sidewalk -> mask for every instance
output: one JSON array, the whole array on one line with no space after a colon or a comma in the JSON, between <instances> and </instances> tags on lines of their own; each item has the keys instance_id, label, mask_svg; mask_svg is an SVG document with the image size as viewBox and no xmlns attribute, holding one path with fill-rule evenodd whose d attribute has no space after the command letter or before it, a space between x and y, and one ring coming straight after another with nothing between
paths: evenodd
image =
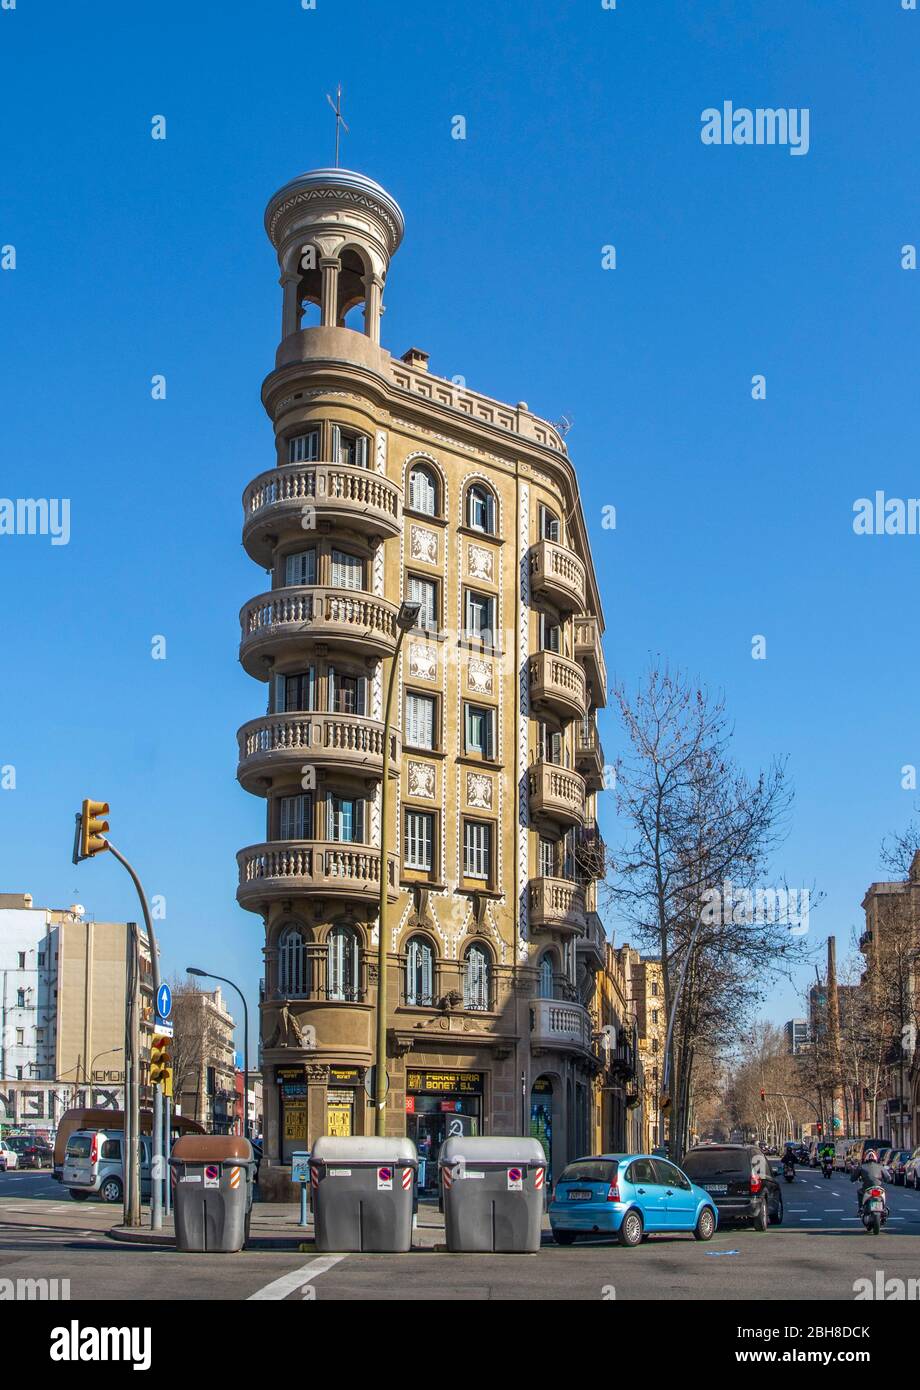
<instances>
[{"instance_id":1,"label":"sidewalk","mask_svg":"<svg viewBox=\"0 0 920 1390\"><path fill-rule=\"evenodd\" d=\"M308 1227L300 1227L300 1205L293 1203L257 1203L253 1205L249 1240L246 1248L252 1250L288 1249L297 1250L301 1244L314 1244L312 1213L308 1213ZM444 1217L435 1203L420 1202L412 1238L412 1248L434 1249L445 1244ZM153 1232L148 1225L138 1228L131 1228L121 1225L110 1228L108 1234L112 1239L126 1243L167 1248L175 1248L173 1216L164 1216L163 1231Z\"/></svg>"}]
</instances>

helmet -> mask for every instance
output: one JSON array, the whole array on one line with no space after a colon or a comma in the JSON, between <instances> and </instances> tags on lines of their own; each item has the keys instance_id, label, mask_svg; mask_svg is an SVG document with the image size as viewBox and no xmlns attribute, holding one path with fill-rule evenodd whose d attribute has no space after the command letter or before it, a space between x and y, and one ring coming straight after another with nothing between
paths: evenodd
<instances>
[{"instance_id":1,"label":"helmet","mask_svg":"<svg viewBox=\"0 0 920 1390\"><path fill-rule=\"evenodd\" d=\"M865 1156L865 1162L878 1162L878 1153L874 1149L870 1149Z\"/></svg>"}]
</instances>

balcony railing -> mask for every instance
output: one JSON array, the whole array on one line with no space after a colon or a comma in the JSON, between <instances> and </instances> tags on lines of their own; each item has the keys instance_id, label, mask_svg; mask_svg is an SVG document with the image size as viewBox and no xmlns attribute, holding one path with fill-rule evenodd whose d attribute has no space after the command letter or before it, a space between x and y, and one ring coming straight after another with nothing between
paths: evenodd
<instances>
[{"instance_id":1,"label":"balcony railing","mask_svg":"<svg viewBox=\"0 0 920 1390\"><path fill-rule=\"evenodd\" d=\"M302 893L352 899L373 903L379 899L380 851L366 845L315 841L275 841L247 847L238 853L239 883L237 898L241 905L258 911L262 903L280 898L290 898ZM398 895L397 881L398 861L395 855L389 857L388 896L393 901Z\"/></svg>"},{"instance_id":2,"label":"balcony railing","mask_svg":"<svg viewBox=\"0 0 920 1390\"><path fill-rule=\"evenodd\" d=\"M304 529L314 530L320 521L384 538L397 536L401 530L400 487L384 476L365 468L329 463L307 463L282 466L262 473L249 484L243 495L244 520L243 543L250 557L266 567L270 564L278 533L288 528L300 535Z\"/></svg>"},{"instance_id":3,"label":"balcony railing","mask_svg":"<svg viewBox=\"0 0 920 1390\"><path fill-rule=\"evenodd\" d=\"M305 764L334 768L376 778L381 777L383 768L383 726L381 722L354 715L292 712L265 716L248 722L238 732L239 760L237 776L246 790L259 791L263 780L285 771L296 772ZM390 772L395 774L398 764L399 736L391 733L390 750Z\"/></svg>"},{"instance_id":4,"label":"balcony railing","mask_svg":"<svg viewBox=\"0 0 920 1390\"><path fill-rule=\"evenodd\" d=\"M601 643L600 626L598 619L590 615L578 615L575 620L575 657L584 663L591 686L591 692L594 706L602 707L606 706L607 684L607 671Z\"/></svg>"},{"instance_id":5,"label":"balcony railing","mask_svg":"<svg viewBox=\"0 0 920 1390\"><path fill-rule=\"evenodd\" d=\"M576 612L584 609L586 592L586 570L581 560L570 550L554 542L543 540L534 545L530 552L530 578L533 591L546 597L560 608L570 612Z\"/></svg>"},{"instance_id":6,"label":"balcony railing","mask_svg":"<svg viewBox=\"0 0 920 1390\"><path fill-rule=\"evenodd\" d=\"M262 658L281 651L292 642L319 641L347 646L362 654L380 657L393 654L396 642L396 604L364 592L312 586L291 586L277 589L259 596L244 606L240 613L241 631L240 660L249 674L263 675Z\"/></svg>"},{"instance_id":7,"label":"balcony railing","mask_svg":"<svg viewBox=\"0 0 920 1390\"><path fill-rule=\"evenodd\" d=\"M550 651L541 651L531 656L529 664L529 697L532 705L546 705L564 719L583 719L587 708L587 696L585 676L581 668L577 663Z\"/></svg>"},{"instance_id":8,"label":"balcony railing","mask_svg":"<svg viewBox=\"0 0 920 1390\"><path fill-rule=\"evenodd\" d=\"M490 964L484 974L466 961L435 960L430 978L419 978L417 973L409 973L407 955L399 956L399 982L398 999L401 1007L438 1008L449 1011L470 1012L498 1012L506 1003L513 985L513 972L507 967Z\"/></svg>"},{"instance_id":9,"label":"balcony railing","mask_svg":"<svg viewBox=\"0 0 920 1390\"><path fill-rule=\"evenodd\" d=\"M593 718L580 722L576 729L575 742L575 757L577 769L585 776L589 790L596 791L604 786L604 751Z\"/></svg>"},{"instance_id":10,"label":"balcony railing","mask_svg":"<svg viewBox=\"0 0 920 1390\"><path fill-rule=\"evenodd\" d=\"M586 1009L577 1003L546 999L536 999L531 1006L531 1046L553 1049L591 1051L591 1021Z\"/></svg>"},{"instance_id":11,"label":"balcony railing","mask_svg":"<svg viewBox=\"0 0 920 1390\"><path fill-rule=\"evenodd\" d=\"M577 949L579 956L586 964L589 969L596 971L604 969L606 962L606 949L607 941L605 929L599 915L593 911L586 912L585 931L577 943Z\"/></svg>"},{"instance_id":12,"label":"balcony railing","mask_svg":"<svg viewBox=\"0 0 920 1390\"><path fill-rule=\"evenodd\" d=\"M553 929L573 935L582 935L586 929L585 897L583 889L573 881L551 877L538 877L530 880L529 889L529 919L531 927L535 930Z\"/></svg>"},{"instance_id":13,"label":"balcony railing","mask_svg":"<svg viewBox=\"0 0 920 1390\"><path fill-rule=\"evenodd\" d=\"M541 761L534 764L528 769L529 801L532 814L548 818L564 825L583 825L585 816L585 779L578 773L555 764Z\"/></svg>"}]
</instances>

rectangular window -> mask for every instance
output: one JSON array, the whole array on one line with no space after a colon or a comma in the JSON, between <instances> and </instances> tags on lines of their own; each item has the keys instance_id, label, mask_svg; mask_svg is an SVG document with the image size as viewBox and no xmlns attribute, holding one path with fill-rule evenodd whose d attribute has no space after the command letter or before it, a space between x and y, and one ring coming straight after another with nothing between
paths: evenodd
<instances>
[{"instance_id":1,"label":"rectangular window","mask_svg":"<svg viewBox=\"0 0 920 1390\"><path fill-rule=\"evenodd\" d=\"M420 812L407 809L406 816L405 847L405 866L410 869L431 872L433 865L434 814L429 812Z\"/></svg>"},{"instance_id":2,"label":"rectangular window","mask_svg":"<svg viewBox=\"0 0 920 1390\"><path fill-rule=\"evenodd\" d=\"M490 596L484 595L471 590L465 590L465 631L468 639L480 641L489 646L493 645L494 615L494 599Z\"/></svg>"},{"instance_id":3,"label":"rectangular window","mask_svg":"<svg viewBox=\"0 0 920 1390\"><path fill-rule=\"evenodd\" d=\"M316 584L316 552L314 547L304 551L288 555L285 562L285 585L290 586Z\"/></svg>"},{"instance_id":4,"label":"rectangular window","mask_svg":"<svg viewBox=\"0 0 920 1390\"><path fill-rule=\"evenodd\" d=\"M465 704L465 752L473 754L477 754L485 758L492 758L494 754L494 713L492 709L471 704Z\"/></svg>"},{"instance_id":5,"label":"rectangular window","mask_svg":"<svg viewBox=\"0 0 920 1390\"><path fill-rule=\"evenodd\" d=\"M366 436L356 431L335 425L333 429L333 461L345 465L366 468L368 454L367 447L368 441Z\"/></svg>"},{"instance_id":6,"label":"rectangular window","mask_svg":"<svg viewBox=\"0 0 920 1390\"><path fill-rule=\"evenodd\" d=\"M414 602L419 602L421 606L417 627L429 630L437 630L439 626L438 615L438 586L436 581L409 575L409 598Z\"/></svg>"},{"instance_id":7,"label":"rectangular window","mask_svg":"<svg viewBox=\"0 0 920 1390\"><path fill-rule=\"evenodd\" d=\"M435 698L407 692L405 706L405 743L416 748L435 749Z\"/></svg>"},{"instance_id":8,"label":"rectangular window","mask_svg":"<svg viewBox=\"0 0 920 1390\"><path fill-rule=\"evenodd\" d=\"M556 877L556 844L553 840L541 837L539 844L539 877Z\"/></svg>"},{"instance_id":9,"label":"rectangular window","mask_svg":"<svg viewBox=\"0 0 920 1390\"><path fill-rule=\"evenodd\" d=\"M313 711L315 707L315 683L314 668L310 667L306 671L284 675L277 675L274 679L274 713Z\"/></svg>"},{"instance_id":10,"label":"rectangular window","mask_svg":"<svg viewBox=\"0 0 920 1390\"><path fill-rule=\"evenodd\" d=\"M25 969L26 963L26 952L18 952L18 969Z\"/></svg>"},{"instance_id":11,"label":"rectangular window","mask_svg":"<svg viewBox=\"0 0 920 1390\"><path fill-rule=\"evenodd\" d=\"M20 1046L24 1046L24 1029L20 1028L16 1028L16 1045Z\"/></svg>"},{"instance_id":12,"label":"rectangular window","mask_svg":"<svg viewBox=\"0 0 920 1390\"><path fill-rule=\"evenodd\" d=\"M556 765L562 765L563 759L563 737L560 731L552 730L544 721L539 724L539 750L541 760Z\"/></svg>"},{"instance_id":13,"label":"rectangular window","mask_svg":"<svg viewBox=\"0 0 920 1390\"><path fill-rule=\"evenodd\" d=\"M367 678L363 676L353 676L330 669L329 676L330 711L334 713L362 716L366 715L366 700Z\"/></svg>"},{"instance_id":14,"label":"rectangular window","mask_svg":"<svg viewBox=\"0 0 920 1390\"><path fill-rule=\"evenodd\" d=\"M45 952L39 951L37 957L37 963L39 968L44 968L45 964Z\"/></svg>"},{"instance_id":15,"label":"rectangular window","mask_svg":"<svg viewBox=\"0 0 920 1390\"><path fill-rule=\"evenodd\" d=\"M25 989L17 989L17 1007L25 1007Z\"/></svg>"},{"instance_id":16,"label":"rectangular window","mask_svg":"<svg viewBox=\"0 0 920 1390\"><path fill-rule=\"evenodd\" d=\"M464 874L468 877L489 881L491 874L491 838L492 828L490 824L474 821L464 821Z\"/></svg>"},{"instance_id":17,"label":"rectangular window","mask_svg":"<svg viewBox=\"0 0 920 1390\"><path fill-rule=\"evenodd\" d=\"M364 843L364 803L362 799L333 795L328 798L328 837L330 841L346 843Z\"/></svg>"},{"instance_id":18,"label":"rectangular window","mask_svg":"<svg viewBox=\"0 0 920 1390\"><path fill-rule=\"evenodd\" d=\"M312 838L312 797L308 794L280 798L280 840L306 840Z\"/></svg>"},{"instance_id":19,"label":"rectangular window","mask_svg":"<svg viewBox=\"0 0 920 1390\"><path fill-rule=\"evenodd\" d=\"M290 438L288 446L288 463L296 463L310 461L316 461L319 457L319 431L315 430L304 434Z\"/></svg>"},{"instance_id":20,"label":"rectangular window","mask_svg":"<svg viewBox=\"0 0 920 1390\"><path fill-rule=\"evenodd\" d=\"M332 587L355 590L361 590L364 586L364 567L363 562L359 557L334 549L332 549L332 560L331 581Z\"/></svg>"},{"instance_id":21,"label":"rectangular window","mask_svg":"<svg viewBox=\"0 0 920 1390\"><path fill-rule=\"evenodd\" d=\"M539 623L540 645L541 650L550 651L557 654L561 654L561 629L559 624L555 622L547 615L541 612L539 616Z\"/></svg>"},{"instance_id":22,"label":"rectangular window","mask_svg":"<svg viewBox=\"0 0 920 1390\"><path fill-rule=\"evenodd\" d=\"M575 834L574 829L569 829L563 839L563 855L562 876L570 881L574 881L576 877Z\"/></svg>"},{"instance_id":23,"label":"rectangular window","mask_svg":"<svg viewBox=\"0 0 920 1390\"><path fill-rule=\"evenodd\" d=\"M542 505L539 509L539 526L540 538L559 543L561 538L561 531L559 518L548 508Z\"/></svg>"},{"instance_id":24,"label":"rectangular window","mask_svg":"<svg viewBox=\"0 0 920 1390\"><path fill-rule=\"evenodd\" d=\"M45 1029L40 1027L36 1028L35 1037L36 1043L40 1044L44 1043L45 1035Z\"/></svg>"}]
</instances>

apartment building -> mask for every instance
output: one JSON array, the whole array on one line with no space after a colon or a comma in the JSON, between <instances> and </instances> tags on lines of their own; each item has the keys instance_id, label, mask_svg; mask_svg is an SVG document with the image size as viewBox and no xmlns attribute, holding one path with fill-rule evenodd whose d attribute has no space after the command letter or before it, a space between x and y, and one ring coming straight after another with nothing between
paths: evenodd
<instances>
[{"instance_id":1,"label":"apartment building","mask_svg":"<svg viewBox=\"0 0 920 1390\"><path fill-rule=\"evenodd\" d=\"M283 1195L290 1156L323 1133L372 1133L374 1117L363 1086L374 1056L377 924L381 873L387 893L387 1129L415 1139L429 1187L445 1132L540 1134L555 1170L590 1143L592 1092L600 1062L588 1007L606 951L594 893L604 862L595 809L604 771L594 712L605 703L604 622L573 465L558 431L521 402L507 405L428 371L428 353L414 347L396 358L380 345L382 299L391 260L403 237L403 213L388 192L362 174L327 168L296 177L269 200L264 224L278 258L282 291L280 345L261 395L274 432L274 453L243 493L243 545L269 579L241 610L240 663L262 687L255 716L239 729L239 781L264 802L264 833L239 853L238 903L261 918L265 935L262 1030L265 1154L261 1182ZM384 696L404 601L419 607L400 650L393 736L383 745ZM381 864L381 786L389 778L386 864Z\"/></svg>"},{"instance_id":2,"label":"apartment building","mask_svg":"<svg viewBox=\"0 0 920 1390\"><path fill-rule=\"evenodd\" d=\"M918 1044L918 1023L920 1019L920 849L915 854L905 879L871 883L864 897L865 928L858 943L867 963L862 986L876 1033L888 1044L883 1053L882 1085L875 1099L875 1114L869 1118L877 1134L887 1136L902 1147L916 1145L920 1131L920 1048Z\"/></svg>"},{"instance_id":3,"label":"apartment building","mask_svg":"<svg viewBox=\"0 0 920 1390\"><path fill-rule=\"evenodd\" d=\"M212 991L185 986L174 989L172 1017L174 1032L170 1052L173 1065L174 1104L178 1113L199 1123L210 1133L227 1134L239 1132L242 1109L242 1084L238 1087L234 1037L235 1021L226 1004L219 986ZM252 1105L252 1083L249 1100Z\"/></svg>"}]
</instances>

